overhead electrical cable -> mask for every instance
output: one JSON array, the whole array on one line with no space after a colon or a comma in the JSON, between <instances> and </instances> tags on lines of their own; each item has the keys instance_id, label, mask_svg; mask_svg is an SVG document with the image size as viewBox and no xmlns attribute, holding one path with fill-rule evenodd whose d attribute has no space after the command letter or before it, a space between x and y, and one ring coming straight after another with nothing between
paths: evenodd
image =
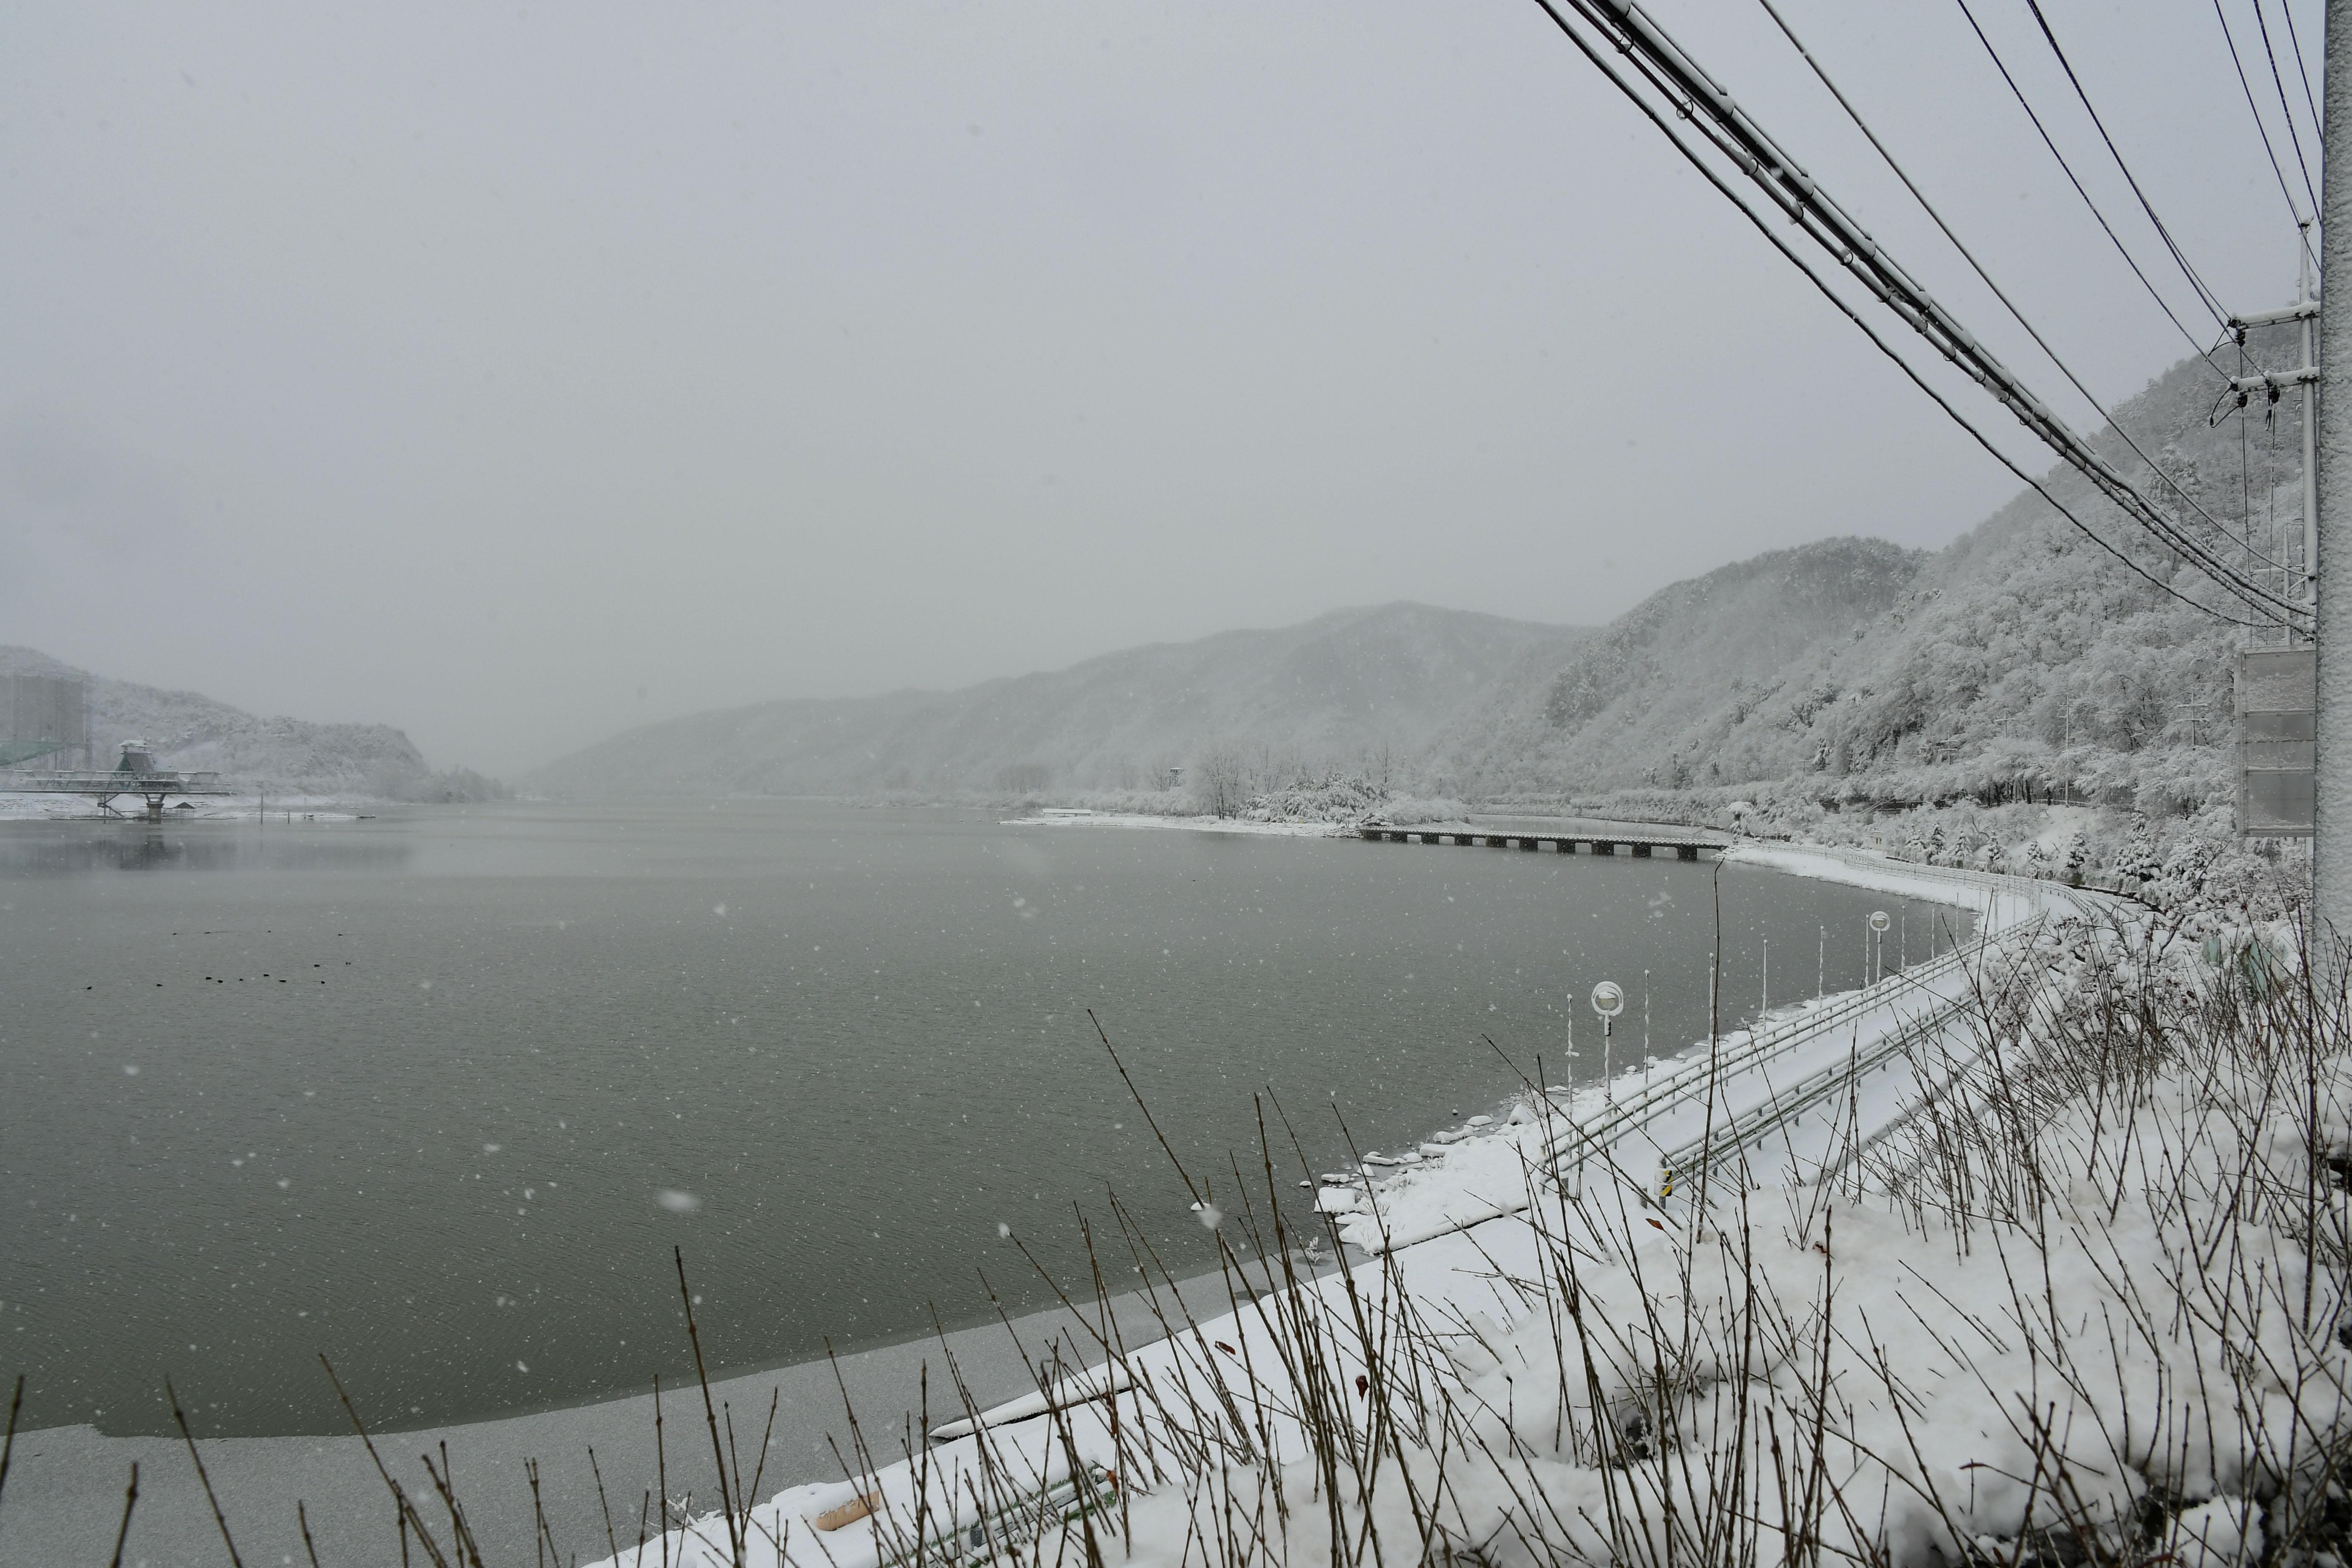
<instances>
[{"instance_id":1,"label":"overhead electrical cable","mask_svg":"<svg viewBox=\"0 0 2352 1568\"><path fill-rule=\"evenodd\" d=\"M1960 368L2087 479L2132 521L2202 571L2218 586L2264 616L2291 622L2309 610L2255 584L2189 536L2027 387L1915 279L1633 0L1563 0L1637 73L1789 220L1822 247L1883 303ZM1591 56L1600 48L1570 26L1555 0L1538 0L1549 16ZM1631 92L1621 74L1611 71L1611 79ZM1643 99L1645 113L1661 114ZM1982 442L1982 432L1961 421ZM2025 477L2003 454L2003 463Z\"/></svg>"},{"instance_id":2,"label":"overhead electrical cable","mask_svg":"<svg viewBox=\"0 0 2352 1568\"><path fill-rule=\"evenodd\" d=\"M2305 157L2291 105L2284 88L2261 0L2254 0L2253 8L2290 141L2313 211L2316 213L2320 206L2308 164Z\"/></svg>"},{"instance_id":3,"label":"overhead electrical cable","mask_svg":"<svg viewBox=\"0 0 2352 1568\"><path fill-rule=\"evenodd\" d=\"M1745 200L1728 180L1684 139L1665 114L1621 73L1606 50L1583 36L1561 13L1554 0L1536 0L1558 28L1639 109L1696 170L1851 322L1919 389L1993 458L2035 492L2089 541L2163 593L2208 616L2240 627L2257 627L2270 623L2244 620L2199 601L2152 574L2091 528L2042 482L2003 451L1917 371L1766 218ZM1695 121L1691 105L1637 57L1612 38L1610 47L1632 59L1643 77L1675 107L1676 119ZM1576 0L1567 0L1598 27L1601 24ZM1784 175L1797 173L1784 165L1776 170ZM2216 578L2238 593L2233 581Z\"/></svg>"},{"instance_id":4,"label":"overhead electrical cable","mask_svg":"<svg viewBox=\"0 0 2352 1568\"><path fill-rule=\"evenodd\" d=\"M1969 18L1969 30L1976 34L1976 41L1985 46L1985 52L1992 60L1992 69L1999 70L2011 93L2034 126L2034 131L2042 134L2042 146L2045 146L2067 177L2067 184L2074 186L2074 195L2082 198L2082 205L2091 210L2091 214L2115 247L2118 255L2124 258L2124 265L2131 268L2131 275L2140 280L2140 284L2152 300L2157 300L2157 308L2164 311L2164 316L2197 353L2197 356L2227 384L2231 377L2213 363L2213 351L2197 346L2197 341L2183 325L2157 289L2157 285L2150 282L2145 270L2140 270L2140 263L2131 257L2131 251L2115 231L2115 226L2107 223L2107 214L2103 214L2074 172L2074 165L2068 163L2064 153L2058 150L2058 142L2049 132L2049 127L2042 123L2042 115L2034 112L2034 108L2007 64L1997 47L1992 47L1992 38L1985 35L1985 28L1976 21L1976 13L1969 9L1969 0L1957 0L1961 16ZM2246 79L2246 70L2243 64L2239 64L2239 84L2246 89L2246 106L2253 109L2253 120L2258 130L2263 130L2263 146L2270 149L2270 132L2263 129L2263 111L2253 104L2253 88ZM2295 224L2303 224L2303 216L2295 207L2295 198L2286 186L2286 174L2280 169L2276 153L2272 153L2270 166L2279 178L2279 195L2286 198L2286 209L2295 216ZM2237 40L2230 37L2230 21L2222 16L2222 37L2230 40L2230 58L2237 58ZM2221 17L2221 0L2213 0L2213 14ZM2230 327L2222 321L2222 336L2230 336ZM2311 614L2303 606L2294 606L2298 614ZM2265 590L2264 597L2275 597ZM2055 49L2055 37L2050 45ZM2310 246L2305 241L2305 249L2310 249ZM2088 98L2083 107L2088 109ZM2116 163L2122 163L2122 157L2116 157Z\"/></svg>"},{"instance_id":5,"label":"overhead electrical cable","mask_svg":"<svg viewBox=\"0 0 2352 1568\"><path fill-rule=\"evenodd\" d=\"M1985 268L1863 118L1771 0L1759 2L1885 163L1979 277L2063 376L2158 479L2218 531L2228 537L2228 527L2157 463L2063 359ZM2266 564L2278 565L2263 557ZM2210 361L2210 353L2200 356Z\"/></svg>"},{"instance_id":6,"label":"overhead electrical cable","mask_svg":"<svg viewBox=\"0 0 2352 1568\"><path fill-rule=\"evenodd\" d=\"M2197 338L2191 334L2147 277L2083 184L1999 53L1976 19L1966 0L1955 0L2007 85L2085 205L2146 291L2201 359L2207 357ZM2215 366L2216 374L2227 379L2226 374ZM2285 185L2281 174L2282 190Z\"/></svg>"},{"instance_id":7,"label":"overhead electrical cable","mask_svg":"<svg viewBox=\"0 0 2352 1568\"><path fill-rule=\"evenodd\" d=\"M2292 14L2292 8L2286 0L2281 0L2281 9L2285 20L2292 50L2294 56L2315 132L2315 140L2324 140L2324 117L2315 100Z\"/></svg>"},{"instance_id":8,"label":"overhead electrical cable","mask_svg":"<svg viewBox=\"0 0 2352 1568\"><path fill-rule=\"evenodd\" d=\"M2248 105L2252 115L2282 194L2299 228L2306 221L2285 180L2264 120L2257 104L2221 1L2213 0L2214 7Z\"/></svg>"},{"instance_id":9,"label":"overhead electrical cable","mask_svg":"<svg viewBox=\"0 0 2352 1568\"><path fill-rule=\"evenodd\" d=\"M2211 553L2180 529L2027 387L1915 280L1739 107L1738 103L1633 0L1567 0L1675 109L1676 115L1690 121L1795 224L1948 358L1959 365L2137 524L2193 563L2222 588L2263 615L2288 622L2311 614L2307 605L2273 594ZM1546 9L1559 19L1551 0L1543 0Z\"/></svg>"},{"instance_id":10,"label":"overhead electrical cable","mask_svg":"<svg viewBox=\"0 0 2352 1568\"><path fill-rule=\"evenodd\" d=\"M2116 165L2168 251L2218 325L2228 325L2229 313L2194 268L2158 215L2113 140L2066 55L2059 44L2037 0L2027 0L2028 7Z\"/></svg>"}]
</instances>

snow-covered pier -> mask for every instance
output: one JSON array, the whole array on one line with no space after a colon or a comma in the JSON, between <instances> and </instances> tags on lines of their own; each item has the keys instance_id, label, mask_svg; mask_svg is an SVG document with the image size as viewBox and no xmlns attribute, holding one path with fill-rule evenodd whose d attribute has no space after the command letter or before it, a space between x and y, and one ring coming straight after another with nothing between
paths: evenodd
<instances>
[{"instance_id":1,"label":"snow-covered pier","mask_svg":"<svg viewBox=\"0 0 2352 1568\"><path fill-rule=\"evenodd\" d=\"M1580 846L1589 855L1609 856L1622 852L1640 858L1665 852L1682 860L1697 860L1703 852L1719 854L1736 841L1729 837L1711 830L1680 825L1560 819L1535 824L1456 822L1395 826L1373 822L1358 826L1359 836L1373 841L1514 848L1533 852L1575 853Z\"/></svg>"}]
</instances>

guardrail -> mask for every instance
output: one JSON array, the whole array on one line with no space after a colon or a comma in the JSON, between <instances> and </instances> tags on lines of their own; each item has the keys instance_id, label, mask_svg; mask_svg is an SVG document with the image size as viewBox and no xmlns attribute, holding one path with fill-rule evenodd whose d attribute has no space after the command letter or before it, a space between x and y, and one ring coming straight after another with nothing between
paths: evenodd
<instances>
[{"instance_id":1,"label":"guardrail","mask_svg":"<svg viewBox=\"0 0 2352 1568\"><path fill-rule=\"evenodd\" d=\"M2050 919L2053 902L2081 913L2094 913L2096 893L2037 879L1894 861L1868 852L1806 845L1803 853L1825 854L1860 868L1944 882L1991 900L2007 897L2032 901L2036 914L1993 928L1994 907L1987 908L1977 937L1942 954L1748 1034L1730 1047L1679 1058L1645 1076L1626 1100L1612 1100L1591 1121L1575 1120L1556 1105L1546 1114L1539 1164L1554 1174L1609 1151L1680 1109L1713 1077L1719 1083L1758 1074L1834 1029L1908 1000L1925 1000L1916 1016L1897 1019L1865 1047L1814 1068L1783 1092L1766 1083L1762 1100L1732 1113L1726 1124L1660 1152L1663 1180L1649 1189L1653 1198L1697 1162L1721 1159L1817 1106L1857 1077L1893 1060L1927 1037L1944 1031L1971 1006L1974 986L1955 995L1941 989L2018 928Z\"/></svg>"},{"instance_id":2,"label":"guardrail","mask_svg":"<svg viewBox=\"0 0 2352 1568\"><path fill-rule=\"evenodd\" d=\"M2129 895L2091 887L2078 887L2060 881L1988 871L1976 871L1899 859L1883 853L1837 846L1782 844L1761 840L1743 840L1768 853L1776 848L1832 858L1857 868L1948 883L1990 896L2002 895L2042 900L2058 899L2087 915L2095 907L2084 895L2126 898Z\"/></svg>"},{"instance_id":3,"label":"guardrail","mask_svg":"<svg viewBox=\"0 0 2352 1568\"><path fill-rule=\"evenodd\" d=\"M1768 1087L1765 1100L1732 1117L1725 1125L1661 1153L1657 1196L1668 1197L1682 1178L1703 1175L1714 1163L1762 1139L1846 1089L1847 1086L1910 1050L1918 1042L1939 1035L1968 1010L1966 999L1950 1001L1890 1032L1844 1061L1830 1063L1801 1079L1783 1094Z\"/></svg>"},{"instance_id":4,"label":"guardrail","mask_svg":"<svg viewBox=\"0 0 2352 1568\"><path fill-rule=\"evenodd\" d=\"M1590 1146L1614 1144L1685 1101L1688 1092L1704 1085L1711 1075L1722 1079L1757 1070L1839 1026L1898 1002L1905 994L1918 992L1955 972L1991 944L1989 936L1759 1032L1754 1032L1728 1052L1719 1049L1708 1056L1683 1058L1672 1069L1649 1075L1630 1100L1612 1102L1601 1120L1592 1124L1578 1124L1546 1136L1546 1163L1555 1164L1565 1152L1564 1140ZM1935 998L1940 1007L1948 999Z\"/></svg>"}]
</instances>

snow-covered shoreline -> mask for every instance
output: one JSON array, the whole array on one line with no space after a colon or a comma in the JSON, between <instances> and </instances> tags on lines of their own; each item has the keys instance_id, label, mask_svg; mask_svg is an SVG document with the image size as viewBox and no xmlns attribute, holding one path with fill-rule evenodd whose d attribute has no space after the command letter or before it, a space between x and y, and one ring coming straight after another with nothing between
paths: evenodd
<instances>
[{"instance_id":1,"label":"snow-covered shoreline","mask_svg":"<svg viewBox=\"0 0 2352 1568\"><path fill-rule=\"evenodd\" d=\"M1342 824L1286 822L1257 822L1234 817L1164 816L1094 811L1090 809L1045 807L1025 816L1005 819L1003 826L1046 827L1090 826L1129 829L1161 829L1234 835L1294 837L1342 837L1353 836L1353 828Z\"/></svg>"},{"instance_id":2,"label":"snow-covered shoreline","mask_svg":"<svg viewBox=\"0 0 2352 1568\"><path fill-rule=\"evenodd\" d=\"M1365 1151L1357 1170L1326 1174L1316 1207L1335 1218L1343 1240L1379 1257L1297 1289L1336 1321L1348 1316L1349 1296L1429 1321L1469 1324L1479 1349L1465 1365L1491 1364L1504 1337L1542 1331L1497 1276L1542 1278L1547 1221L1528 1212L1531 1173L1555 1165L1564 1143L1601 1142L1600 1174L1580 1174L1591 1153L1577 1153L1576 1190L1617 1212L1659 1268L1687 1222L1634 1232L1633 1214L1653 1209L1659 1153L1690 1136L1692 1058L1687 1053L1638 1065L1604 1085L1558 1086L1522 1097L1506 1114L1475 1116L1398 1152ZM1247 1300L1234 1312L1192 1323L1157 1344L1126 1350L1104 1365L941 1429L926 1455L876 1466L858 1479L794 1485L748 1510L761 1562L842 1564L895 1561L894 1528L863 1522L863 1512L931 1520L925 1531L971 1513L984 1472L1018 1479L1058 1510L1111 1505L1092 1474L1133 1471L1112 1405L1139 1432L1152 1426L1151 1383L1228 1387L1231 1397L1285 1407L1281 1325ZM2060 885L1917 866L1827 847L1741 844L1727 853L1736 862L1967 909L1980 917L1977 943L1859 991L1786 1009L1722 1039L1699 1072L1723 1079L1720 1064L1749 1058L1778 1062L1763 1101L1822 1068L1863 1057L1885 1039L1911 1055L1963 1063L1939 1022L1969 1004L1991 938L2085 907L2085 896ZM1899 1123L1916 1089L1950 1084L1895 1074L1858 1096L1768 1129L1797 1170L1822 1168L1816 1146L1837 1137L1840 1112L1881 1125ZM1132 1505L1171 1530L1192 1511L1190 1493L1234 1484L1196 1479L1137 1492ZM677 1531L667 1547L624 1552L619 1563L697 1562L721 1539L714 1521ZM1139 1519L1126 1520L1126 1548L1140 1561L1177 1561L1173 1539L1146 1540ZM1112 820L1088 816L1031 818L1026 825L1179 826L1170 819ZM1638 1138L1598 1131L1649 1100L1659 1104ZM1710 1089L1703 1139L1718 1113L1734 1120L1741 1097L1725 1088L1720 1107Z\"/></svg>"}]
</instances>

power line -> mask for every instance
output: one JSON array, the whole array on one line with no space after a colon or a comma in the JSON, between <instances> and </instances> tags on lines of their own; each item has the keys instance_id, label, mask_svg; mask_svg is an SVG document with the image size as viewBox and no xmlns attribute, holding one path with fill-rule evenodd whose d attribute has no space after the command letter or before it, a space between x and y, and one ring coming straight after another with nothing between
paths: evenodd
<instances>
[{"instance_id":1,"label":"power line","mask_svg":"<svg viewBox=\"0 0 2352 1568\"><path fill-rule=\"evenodd\" d=\"M1566 0L1662 96L1790 220L1831 255L1880 300L1999 401L2136 523L2203 571L2217 585L2263 615L2289 623L2311 612L2250 580L2179 529L2102 454L2070 427L1913 278L1633 0ZM1552 0L1542 0L1546 10L1560 20Z\"/></svg>"},{"instance_id":2,"label":"power line","mask_svg":"<svg viewBox=\"0 0 2352 1568\"><path fill-rule=\"evenodd\" d=\"M2249 108L2252 115L2283 196L2300 228L2305 220L2287 184L2268 132L2266 123L2257 105L2231 31L2227 22L2221 0L2213 0L2217 19L2220 23Z\"/></svg>"},{"instance_id":3,"label":"power line","mask_svg":"<svg viewBox=\"0 0 2352 1568\"><path fill-rule=\"evenodd\" d=\"M1622 76L1607 55L1574 27L1550 0L1536 0L1558 28L1647 117L1686 160L1736 207L1768 241L1796 267L1828 301L1856 327L1951 419L2086 538L2158 590L2197 610L2230 625L2252 628L2265 624L2235 617L2195 599L2157 577L2095 531L2041 481L2005 453L1937 390L1842 296L1697 151L1686 143L1664 113ZM1635 68L1676 107L1678 119L1694 119L1691 110L1638 58ZM2234 579L2217 578L2223 585L2234 587Z\"/></svg>"},{"instance_id":4,"label":"power line","mask_svg":"<svg viewBox=\"0 0 2352 1568\"><path fill-rule=\"evenodd\" d=\"M2197 338L2190 334L2132 256L2072 168L1991 42L1978 23L1966 0L1955 0L1993 63L2082 200L2142 286L2201 360L2205 355ZM2216 367L2216 374L2228 377Z\"/></svg>"},{"instance_id":5,"label":"power line","mask_svg":"<svg viewBox=\"0 0 2352 1568\"><path fill-rule=\"evenodd\" d=\"M2073 371L1995 280L1935 207L1799 37L1771 0L1759 2L1885 163L1979 278L2063 376L2161 481L2226 538L2228 529L2177 480L2166 473Z\"/></svg>"},{"instance_id":6,"label":"power line","mask_svg":"<svg viewBox=\"0 0 2352 1568\"><path fill-rule=\"evenodd\" d=\"M2218 324L2226 326L2229 314L2188 260L2128 166L2091 101L2084 88L2052 30L2037 0L2027 0L2028 7L2119 170L2167 248Z\"/></svg>"},{"instance_id":7,"label":"power line","mask_svg":"<svg viewBox=\"0 0 2352 1568\"><path fill-rule=\"evenodd\" d=\"M2315 138L2324 138L2324 118L2316 103L2309 79L2303 53L2293 18L2291 6L2286 0L2281 0L2281 9L2286 23L2292 48L2314 126Z\"/></svg>"},{"instance_id":8,"label":"power line","mask_svg":"<svg viewBox=\"0 0 2352 1568\"><path fill-rule=\"evenodd\" d=\"M2261 1L2255 0L2253 9L2278 96L2290 141L2314 213L2319 212L2319 205L2310 170L2302 149L2290 102L2286 94Z\"/></svg>"}]
</instances>

